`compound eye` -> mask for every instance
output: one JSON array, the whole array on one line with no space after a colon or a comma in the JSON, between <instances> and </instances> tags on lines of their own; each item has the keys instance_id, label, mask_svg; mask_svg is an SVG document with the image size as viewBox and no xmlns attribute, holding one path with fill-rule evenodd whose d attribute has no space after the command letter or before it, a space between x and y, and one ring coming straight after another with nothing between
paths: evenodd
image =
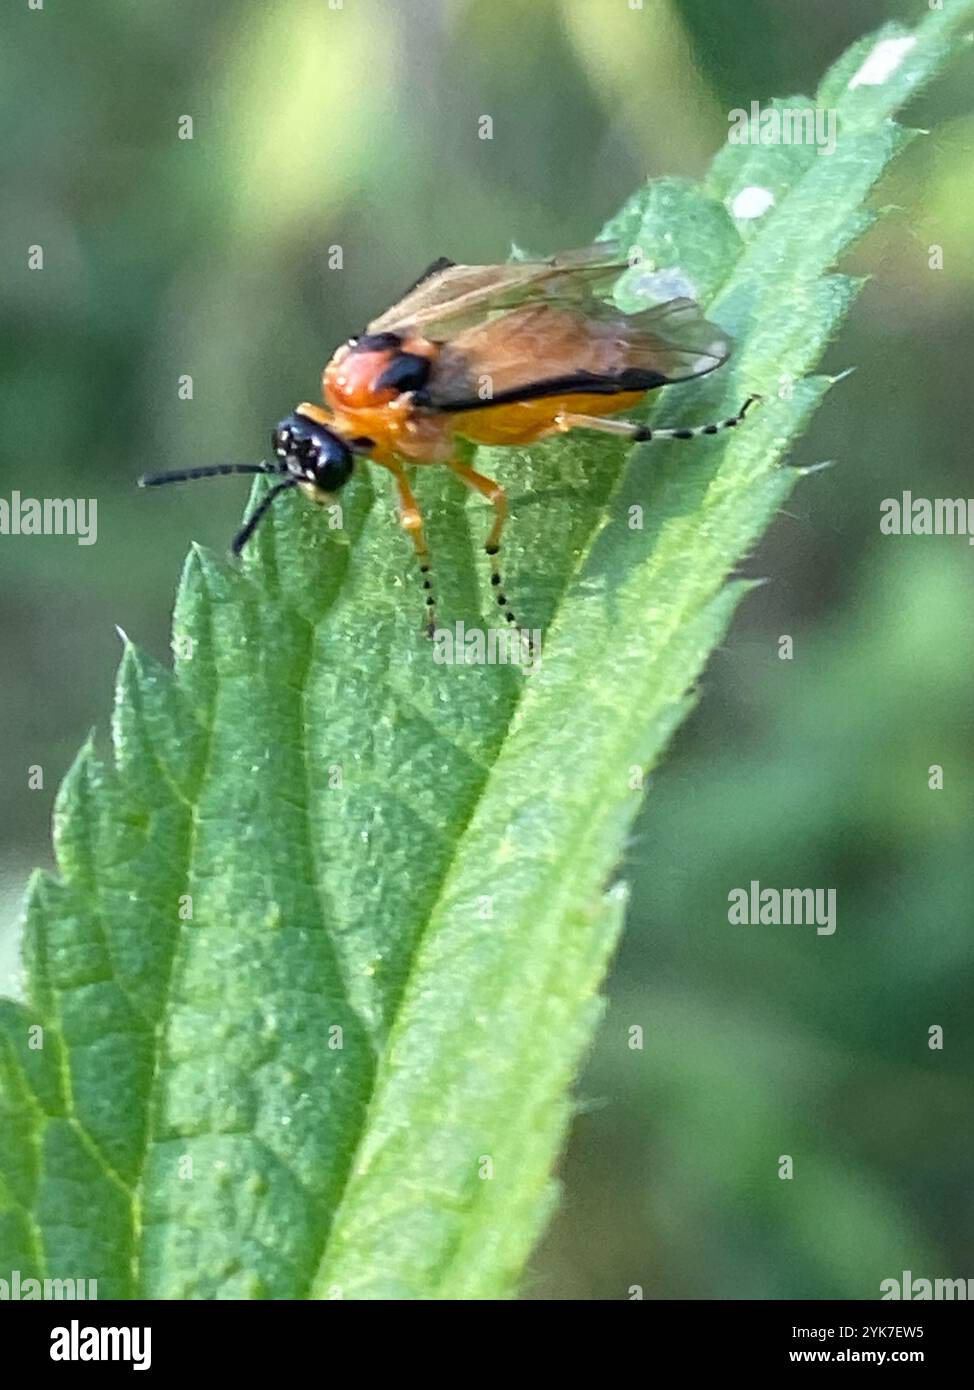
<instances>
[{"instance_id":1,"label":"compound eye","mask_svg":"<svg viewBox=\"0 0 974 1390\"><path fill-rule=\"evenodd\" d=\"M323 490L329 492L336 492L348 481L354 469L354 456L345 443L329 433L327 437L322 439L316 470L316 481Z\"/></svg>"},{"instance_id":2,"label":"compound eye","mask_svg":"<svg viewBox=\"0 0 974 1390\"><path fill-rule=\"evenodd\" d=\"M345 442L330 429L297 413L280 422L272 434L272 446L276 455L284 461L284 471L297 480L311 482L324 491L334 491L341 487L350 477L354 467L354 456Z\"/></svg>"}]
</instances>

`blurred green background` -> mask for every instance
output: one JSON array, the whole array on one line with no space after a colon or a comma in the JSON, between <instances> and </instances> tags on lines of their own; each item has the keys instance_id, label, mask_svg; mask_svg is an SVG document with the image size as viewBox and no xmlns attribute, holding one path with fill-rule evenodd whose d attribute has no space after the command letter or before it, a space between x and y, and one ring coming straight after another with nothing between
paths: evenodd
<instances>
[{"instance_id":1,"label":"blurred green background","mask_svg":"<svg viewBox=\"0 0 974 1390\"><path fill-rule=\"evenodd\" d=\"M747 600L706 678L702 701L655 778L623 870L633 888L630 926L608 990L607 1019L580 1088L580 1111L562 1167L565 1199L524 1285L528 1298L668 1297L877 1297L881 1278L973 1276L969 1190L974 1131L970 1021L972 900L972 551L963 537L881 537L878 506L885 496L966 497L971 491L974 238L972 67L964 58L905 117L934 133L910 146L875 199L892 210L846 265L873 276L827 365L860 369L830 395L792 461L838 463L804 481L748 570L773 580ZM3 495L97 497L99 542L0 536L3 709L0 899L0 990L17 989L16 922L28 868L51 863L49 823L55 789L90 726L106 731L119 644L115 624L165 660L171 599L188 541L224 548L247 494L244 481L146 495L132 487L139 471L261 456L270 427L300 399L316 397L319 371L334 346L392 300L436 254L472 262L504 259L511 243L548 251L586 242L647 175L700 175L726 135L730 108L807 90L851 41L889 17L916 19L923 3L782 0L624 0L296 0L47 1L40 12L21 2L2 18L3 360ZM837 888L838 931L727 925L727 892L749 883ZM44 271L28 271L26 247L44 246ZM795 1179L778 1180L778 1155L794 1156ZM944 1051L928 1050L927 1028L944 1026ZM944 790L928 790L929 765L944 766ZM794 660L778 660L779 635L794 637ZM646 1030L643 1052L627 1046L633 1024ZM944 269L928 268L930 245L944 247ZM193 400L176 396L183 373L194 377ZM28 766L43 767L43 789L28 789ZM195 121L192 141L176 138L182 115ZM493 118L493 140L477 138L482 114ZM330 246L343 247L343 269L329 269Z\"/></svg>"}]
</instances>

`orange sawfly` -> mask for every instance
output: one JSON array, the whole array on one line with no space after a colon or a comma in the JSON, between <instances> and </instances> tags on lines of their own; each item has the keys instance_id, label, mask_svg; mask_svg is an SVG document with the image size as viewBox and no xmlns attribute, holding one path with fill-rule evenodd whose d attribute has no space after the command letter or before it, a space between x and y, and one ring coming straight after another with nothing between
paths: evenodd
<instances>
[{"instance_id":1,"label":"orange sawfly","mask_svg":"<svg viewBox=\"0 0 974 1390\"><path fill-rule=\"evenodd\" d=\"M647 391L704 375L725 363L732 348L726 333L706 320L694 300L679 297L626 314L605 297L629 263L616 242L605 241L541 261L520 260L498 265L465 266L441 257L424 272L402 299L339 348L323 370L323 406L303 402L272 431L273 459L258 464L218 465L144 476L141 487L230 474L268 474L280 479L261 500L231 544L238 555L277 496L296 487L316 503L329 504L352 475L356 457L364 457L390 471L396 484L400 522L411 538L424 581L427 632L435 628L435 605L422 514L405 471L409 465L442 464L493 506L495 518L485 543L497 605L511 626L518 625L501 580L498 557L508 509L504 488L457 458L457 440L503 446L526 445L569 429L594 429L635 442L657 439L689 439L738 425L756 396L749 397L735 417L691 428L655 429L615 416L636 406Z\"/></svg>"}]
</instances>

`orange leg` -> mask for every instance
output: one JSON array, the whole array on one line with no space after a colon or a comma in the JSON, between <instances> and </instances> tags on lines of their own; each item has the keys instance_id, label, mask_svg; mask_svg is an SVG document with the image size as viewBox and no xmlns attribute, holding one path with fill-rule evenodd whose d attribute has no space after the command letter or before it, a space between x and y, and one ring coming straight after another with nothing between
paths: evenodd
<instances>
[{"instance_id":1,"label":"orange leg","mask_svg":"<svg viewBox=\"0 0 974 1390\"><path fill-rule=\"evenodd\" d=\"M412 540L423 581L426 608L425 629L427 636L432 637L436 627L436 606L430 574L431 570L430 556L426 540L422 516L416 499L410 487L403 468L396 462L373 459L391 472L396 482L400 524Z\"/></svg>"},{"instance_id":2,"label":"orange leg","mask_svg":"<svg viewBox=\"0 0 974 1390\"><path fill-rule=\"evenodd\" d=\"M479 473L467 465L455 460L449 460L447 466L467 486L487 499L494 508L494 522L485 544L485 550L491 561L491 583L496 592L496 602L503 611L507 622L521 631L504 591L498 560L501 537L508 515L507 497L504 488L495 481Z\"/></svg>"}]
</instances>

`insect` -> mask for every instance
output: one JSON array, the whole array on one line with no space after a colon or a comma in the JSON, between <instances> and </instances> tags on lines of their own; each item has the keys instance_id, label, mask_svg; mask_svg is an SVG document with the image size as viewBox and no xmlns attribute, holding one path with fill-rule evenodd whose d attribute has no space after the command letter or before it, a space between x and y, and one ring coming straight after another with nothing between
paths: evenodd
<instances>
[{"instance_id":1,"label":"insect","mask_svg":"<svg viewBox=\"0 0 974 1390\"><path fill-rule=\"evenodd\" d=\"M543 260L470 267L442 258L433 263L398 302L338 349L322 371L324 406L303 402L272 431L273 459L256 464L223 464L141 477L144 487L230 474L268 474L280 479L261 500L231 544L238 555L276 498L295 487L316 503L329 505L354 472L356 457L366 458L393 474L400 520L415 549L424 588L426 631L432 636L437 621L430 558L421 511L406 473L409 465L441 464L493 506L493 522L485 542L496 603L510 626L518 623L504 589L498 558L509 505L504 488L457 458L457 441L509 446L529 444L560 432L592 428L633 442L693 438L738 425L757 396L750 396L736 415L720 422L680 429L652 429L631 420L609 418L634 407L648 390L704 375L726 362L732 348L726 334L705 319L695 301L679 297L627 315L603 297L628 264L617 243L606 241Z\"/></svg>"}]
</instances>

